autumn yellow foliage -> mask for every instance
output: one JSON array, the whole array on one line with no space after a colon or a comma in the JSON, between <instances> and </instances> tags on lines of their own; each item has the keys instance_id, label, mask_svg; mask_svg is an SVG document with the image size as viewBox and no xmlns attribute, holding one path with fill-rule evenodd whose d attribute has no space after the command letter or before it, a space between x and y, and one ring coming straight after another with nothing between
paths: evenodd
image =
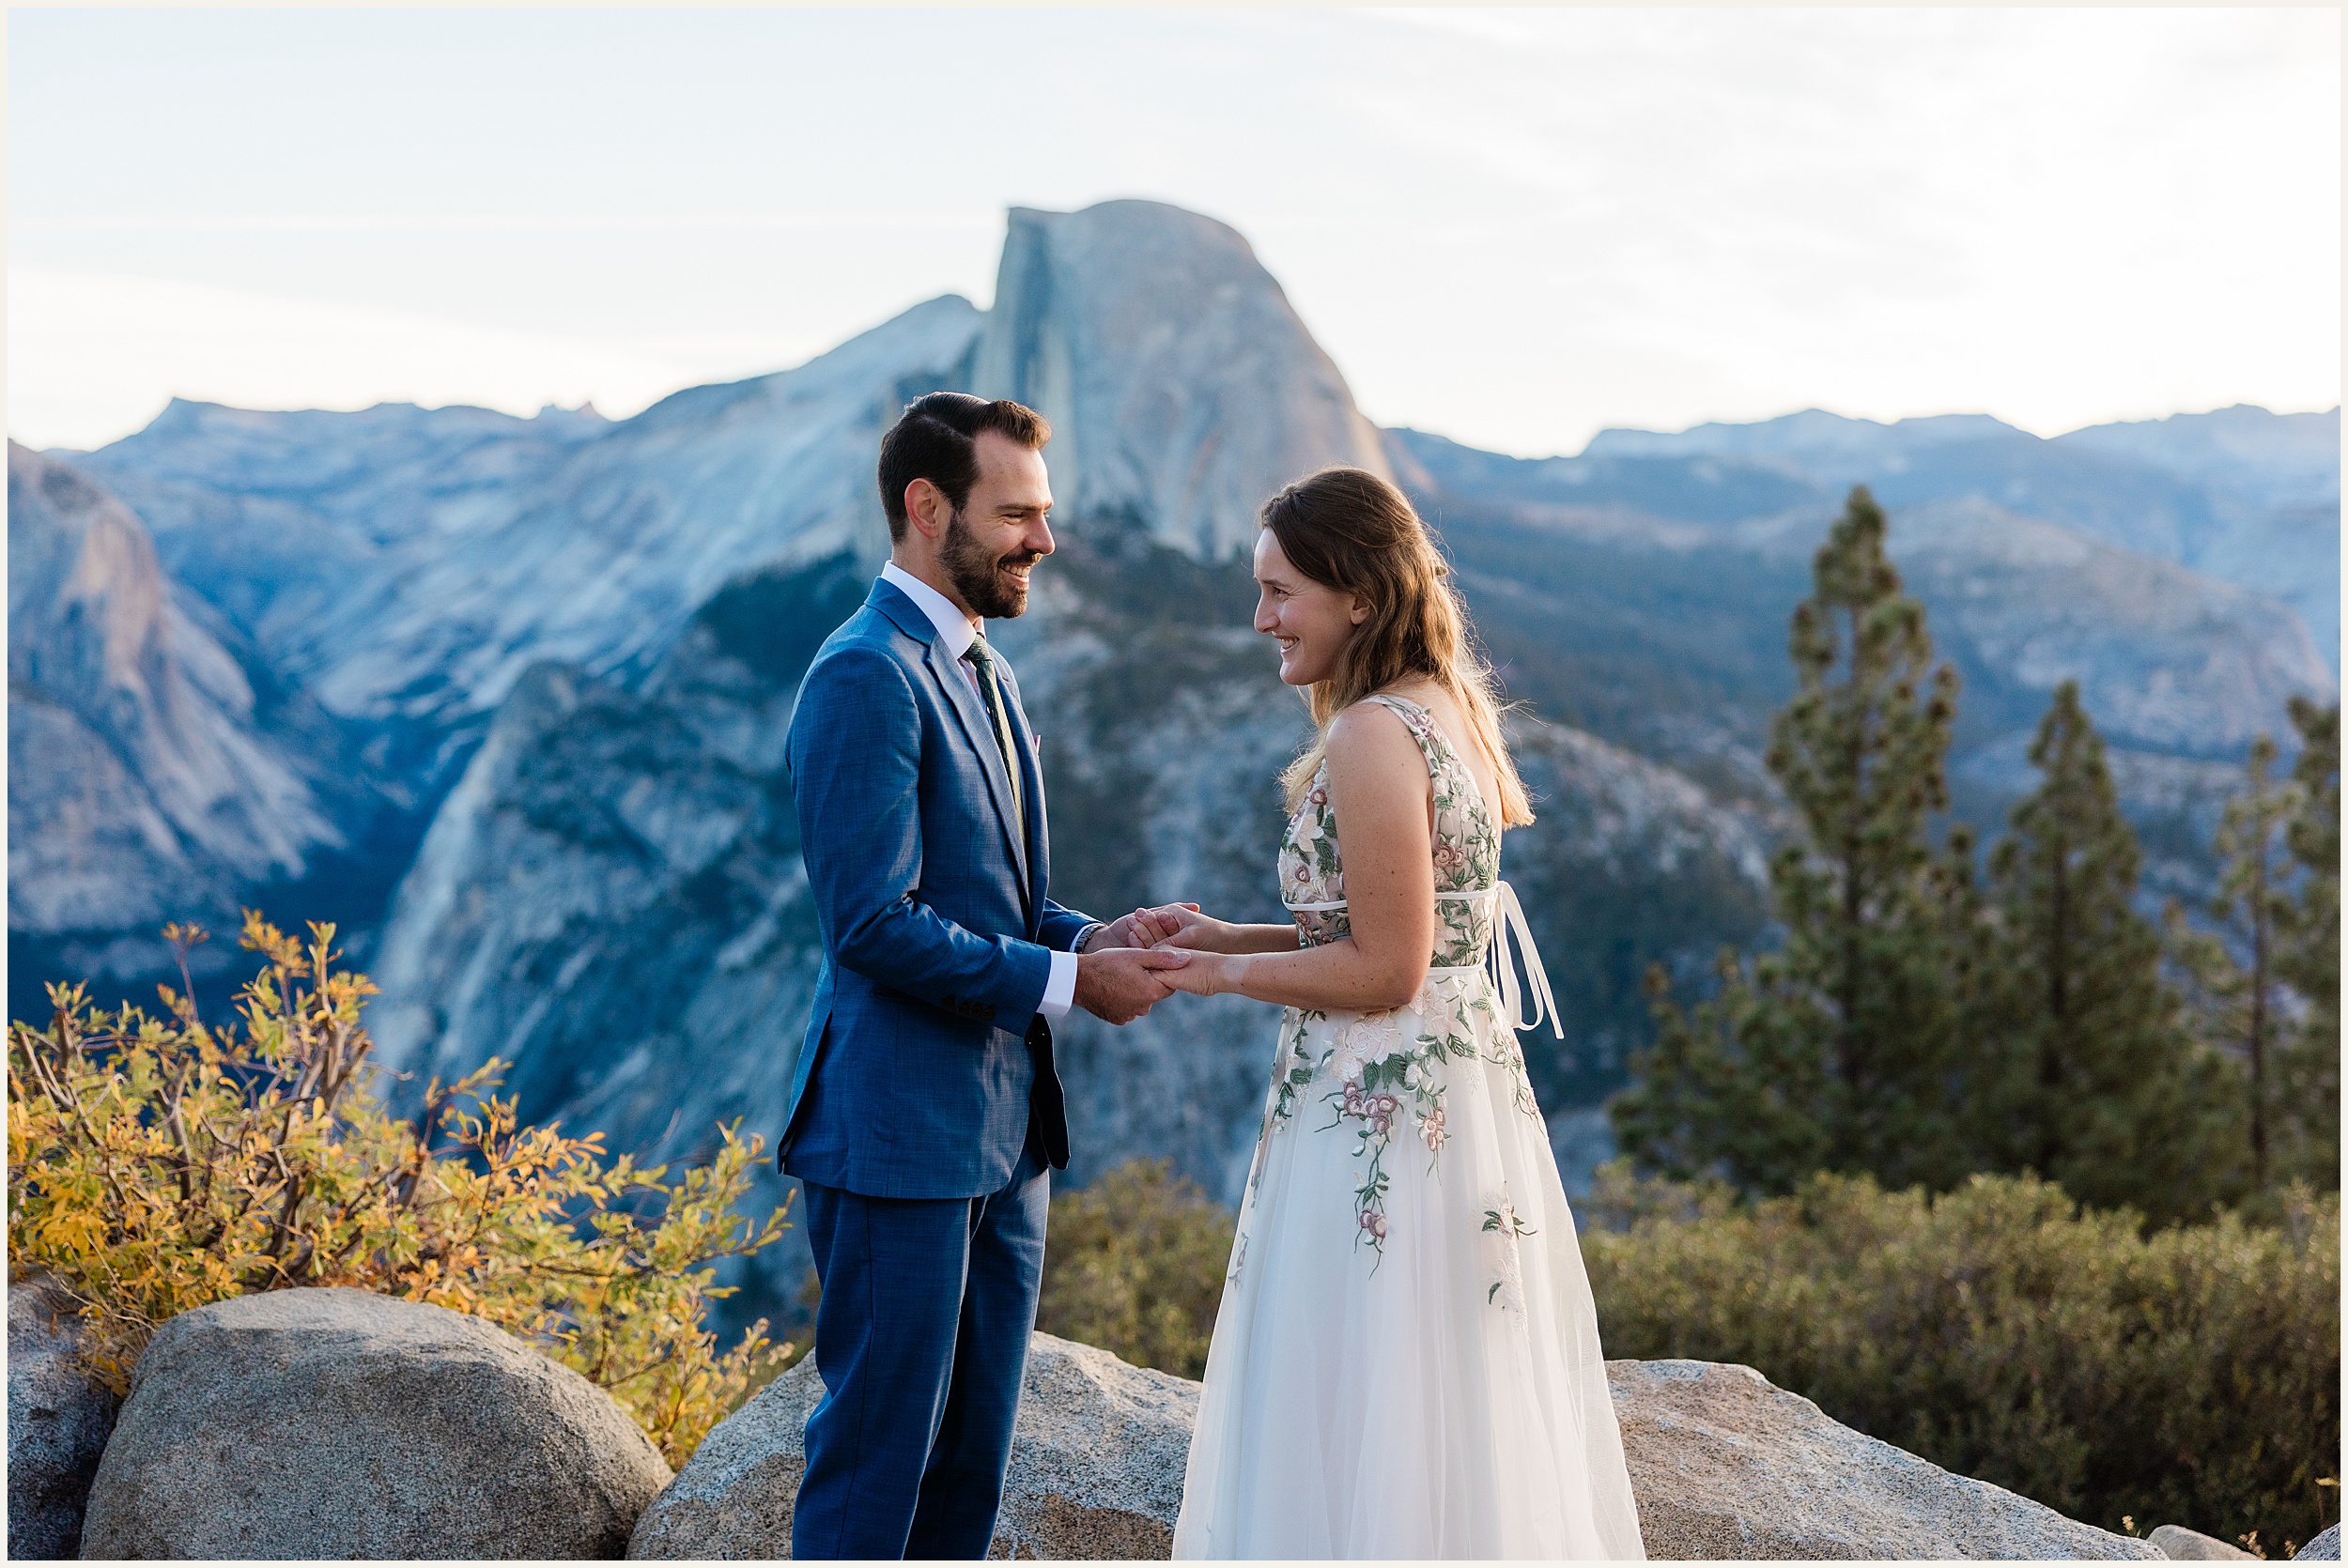
<instances>
[{"instance_id":1,"label":"autumn yellow foliage","mask_svg":"<svg viewBox=\"0 0 2348 1568\"><path fill-rule=\"evenodd\" d=\"M301 1285L351 1286L475 1314L530 1340L612 1393L674 1466L742 1396L768 1346L762 1321L727 1351L703 1325L718 1259L758 1252L786 1228L781 1210L756 1225L734 1215L761 1146L726 1127L716 1160L677 1176L606 1155L599 1138L518 1125L514 1099L495 1097L497 1061L453 1085L432 1082L415 1120L390 1115L367 1086L366 978L336 969L332 927L314 925L301 944L248 913L241 944L264 958L230 1027L205 1024L185 993L162 987L162 1015L93 1008L80 987L54 987L47 1028L11 1022L8 1041L8 1237L13 1271L45 1273L81 1303L90 1371L119 1391L154 1329L178 1313L246 1292ZM204 933L174 926L164 933L183 954Z\"/></svg>"}]
</instances>

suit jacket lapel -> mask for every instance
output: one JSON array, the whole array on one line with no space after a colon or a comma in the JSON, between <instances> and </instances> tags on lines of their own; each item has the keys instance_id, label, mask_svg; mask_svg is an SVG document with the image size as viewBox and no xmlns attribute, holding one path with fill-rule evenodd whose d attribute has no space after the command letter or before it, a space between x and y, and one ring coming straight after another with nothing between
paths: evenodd
<instances>
[{"instance_id":1,"label":"suit jacket lapel","mask_svg":"<svg viewBox=\"0 0 2348 1568\"><path fill-rule=\"evenodd\" d=\"M906 635L925 644L925 663L961 725L966 744L978 754L1004 841L1012 854L1031 928L1038 915L1028 845L1018 841L1007 770L982 703L959 661L947 652L936 627L909 595L885 578L874 583L866 603L888 617ZM1006 676L1001 683L1018 746L1031 761L1033 746L1024 730L1015 687ZM1042 832L1041 781L1034 767L1025 766L1022 776L1029 781L1029 837L1034 839Z\"/></svg>"},{"instance_id":2,"label":"suit jacket lapel","mask_svg":"<svg viewBox=\"0 0 2348 1568\"><path fill-rule=\"evenodd\" d=\"M1048 837L1039 749L1013 679L1004 681L1006 703L1022 762L1027 821L1030 913L1040 913L1043 902L1041 892L1048 878Z\"/></svg>"},{"instance_id":3,"label":"suit jacket lapel","mask_svg":"<svg viewBox=\"0 0 2348 1568\"><path fill-rule=\"evenodd\" d=\"M989 719L971 683L935 635L935 628L925 657L934 677L938 681L962 726L966 742L979 756L1005 844L1010 850L1018 874L1023 904L1033 904L1027 851L1015 830L1016 815L1012 808L1008 774Z\"/></svg>"}]
</instances>

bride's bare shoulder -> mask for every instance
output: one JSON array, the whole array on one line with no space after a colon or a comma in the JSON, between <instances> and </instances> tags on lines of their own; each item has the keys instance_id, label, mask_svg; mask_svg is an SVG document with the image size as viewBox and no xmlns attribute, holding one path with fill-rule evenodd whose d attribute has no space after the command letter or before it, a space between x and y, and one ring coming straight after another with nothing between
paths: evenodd
<instances>
[{"instance_id":1,"label":"bride's bare shoulder","mask_svg":"<svg viewBox=\"0 0 2348 1568\"><path fill-rule=\"evenodd\" d=\"M1334 783L1348 776L1355 779L1390 776L1400 778L1424 777L1425 768L1417 744L1401 715L1386 704L1366 699L1341 712L1330 725L1325 752Z\"/></svg>"}]
</instances>

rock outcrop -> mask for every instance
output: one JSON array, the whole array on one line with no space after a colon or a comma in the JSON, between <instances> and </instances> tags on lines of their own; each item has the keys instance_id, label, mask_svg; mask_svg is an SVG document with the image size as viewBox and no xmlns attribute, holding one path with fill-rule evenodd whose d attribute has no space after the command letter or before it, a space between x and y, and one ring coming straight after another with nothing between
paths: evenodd
<instances>
[{"instance_id":1,"label":"rock outcrop","mask_svg":"<svg viewBox=\"0 0 2348 1568\"><path fill-rule=\"evenodd\" d=\"M1853 1431L1742 1366L1690 1361L1611 1361L1607 1366L1648 1557L1661 1560L1953 1559L2155 1560L2155 1545L2088 1527L1994 1485L1948 1473L1915 1456ZM1123 1363L1104 1352L1038 1333L1033 1343L998 1531L990 1557L1162 1559L1169 1553L1200 1385ZM627 1555L640 1559L786 1557L796 1489L804 1471L804 1422L824 1391L811 1360L780 1378L717 1429L640 1522Z\"/></svg>"},{"instance_id":2,"label":"rock outcrop","mask_svg":"<svg viewBox=\"0 0 2348 1568\"><path fill-rule=\"evenodd\" d=\"M1332 462L1388 472L1378 431L1358 412L1339 370L1312 338L1242 236L1213 220L1160 203L1117 200L1068 214L1013 208L972 390L1034 406L1053 422L1057 433L1045 454L1060 512L1075 517L1130 517L1156 541L1212 561L1252 548L1257 507L1284 483Z\"/></svg>"},{"instance_id":3,"label":"rock outcrop","mask_svg":"<svg viewBox=\"0 0 2348 1568\"><path fill-rule=\"evenodd\" d=\"M2340 1560L2340 1525L2336 1522L2310 1540L2294 1554L2294 1560Z\"/></svg>"},{"instance_id":4,"label":"rock outcrop","mask_svg":"<svg viewBox=\"0 0 2348 1568\"><path fill-rule=\"evenodd\" d=\"M1102 1350L1038 1332L1031 1343L1009 1478L990 1557L1073 1560L1162 1559L1169 1556L1199 1385L1129 1364ZM639 1523L627 1556L648 1560L788 1558L794 1505L804 1466L804 1424L825 1389L811 1358L779 1379L715 1430Z\"/></svg>"},{"instance_id":5,"label":"rock outcrop","mask_svg":"<svg viewBox=\"0 0 2348 1568\"><path fill-rule=\"evenodd\" d=\"M1777 1388L1748 1366L1684 1360L1607 1363L1647 1555L1653 1559L2152 1560L2160 1555L2152 1544L2095 1529L1988 1483L1956 1475L1831 1420L1811 1401Z\"/></svg>"},{"instance_id":6,"label":"rock outcrop","mask_svg":"<svg viewBox=\"0 0 2348 1568\"><path fill-rule=\"evenodd\" d=\"M432 1306L341 1288L307 1288L240 1297L186 1313L164 1324L143 1355L90 1494L82 1550L92 1558L616 1558L644 1508L671 1475L642 1433L607 1393L485 1321Z\"/></svg>"},{"instance_id":7,"label":"rock outcrop","mask_svg":"<svg viewBox=\"0 0 2348 1568\"><path fill-rule=\"evenodd\" d=\"M2173 1560L2256 1560L2255 1555L2207 1534L2176 1525L2163 1525L2156 1528L2146 1537L2164 1558Z\"/></svg>"},{"instance_id":8,"label":"rock outcrop","mask_svg":"<svg viewBox=\"0 0 2348 1568\"><path fill-rule=\"evenodd\" d=\"M77 1363L77 1320L70 1301L39 1278L10 1284L8 1289L8 1556L12 1560L73 1559L80 1554L86 1498L122 1401L109 1390L90 1379Z\"/></svg>"}]
</instances>

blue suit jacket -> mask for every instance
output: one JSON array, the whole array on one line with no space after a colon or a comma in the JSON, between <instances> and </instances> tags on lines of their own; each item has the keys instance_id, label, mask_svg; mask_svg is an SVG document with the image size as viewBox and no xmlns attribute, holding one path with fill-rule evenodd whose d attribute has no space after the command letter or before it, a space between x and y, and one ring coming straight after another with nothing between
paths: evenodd
<instances>
[{"instance_id":1,"label":"blue suit jacket","mask_svg":"<svg viewBox=\"0 0 2348 1568\"><path fill-rule=\"evenodd\" d=\"M1047 1022L1036 1014L1051 968L1047 948L1069 949L1092 921L1049 900L1044 794L1031 738L1008 666L999 666L1018 749L1028 832L1020 842L1003 759L981 700L921 608L886 579L821 648L800 687L786 748L805 864L824 945L812 1016L796 1061L780 1157L789 1175L876 1198L971 1198L1001 1190L1022 1153L1032 1113L1052 1165L1065 1168L1068 1137Z\"/></svg>"}]
</instances>

